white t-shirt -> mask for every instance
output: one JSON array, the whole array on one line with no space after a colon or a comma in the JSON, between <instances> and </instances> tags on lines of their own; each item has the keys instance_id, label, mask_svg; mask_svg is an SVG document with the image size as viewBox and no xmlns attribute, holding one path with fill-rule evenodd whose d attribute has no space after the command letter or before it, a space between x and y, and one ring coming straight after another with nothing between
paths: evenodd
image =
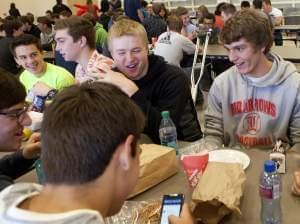
<instances>
[{"instance_id":1,"label":"white t-shirt","mask_svg":"<svg viewBox=\"0 0 300 224\"><path fill-rule=\"evenodd\" d=\"M89 209L80 209L72 211L60 213L42 213L34 212L18 208L19 204L26 199L40 193L42 189L42 186L34 183L20 183L9 186L0 193L0 224L30 224L34 223L45 224L104 224L104 221L100 213L97 211Z\"/></svg>"},{"instance_id":2,"label":"white t-shirt","mask_svg":"<svg viewBox=\"0 0 300 224\"><path fill-rule=\"evenodd\" d=\"M272 17L273 15L275 18L280 17L284 16L283 15L282 11L277 8L273 7L272 6L272 11L268 14Z\"/></svg>"},{"instance_id":3,"label":"white t-shirt","mask_svg":"<svg viewBox=\"0 0 300 224\"><path fill-rule=\"evenodd\" d=\"M189 55L194 53L195 51L195 47L196 47L194 43L186 37L182 35L179 33L173 31L169 31L164 33L160 35L154 49L154 54L162 56L168 63L175 65L180 67L180 61L181 61L183 57L183 53L185 53Z\"/></svg>"}]
</instances>

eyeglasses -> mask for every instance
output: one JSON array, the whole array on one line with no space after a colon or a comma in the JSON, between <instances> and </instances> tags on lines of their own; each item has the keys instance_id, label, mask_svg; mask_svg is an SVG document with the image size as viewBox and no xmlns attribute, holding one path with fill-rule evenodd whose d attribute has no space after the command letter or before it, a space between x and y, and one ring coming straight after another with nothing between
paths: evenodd
<instances>
[{"instance_id":1,"label":"eyeglasses","mask_svg":"<svg viewBox=\"0 0 300 224\"><path fill-rule=\"evenodd\" d=\"M24 119L27 112L28 112L29 104L25 104L23 108L21 109L15 110L17 111L5 112L0 112L0 115L3 115L15 120L16 120L20 122L24 120L22 119Z\"/></svg>"}]
</instances>

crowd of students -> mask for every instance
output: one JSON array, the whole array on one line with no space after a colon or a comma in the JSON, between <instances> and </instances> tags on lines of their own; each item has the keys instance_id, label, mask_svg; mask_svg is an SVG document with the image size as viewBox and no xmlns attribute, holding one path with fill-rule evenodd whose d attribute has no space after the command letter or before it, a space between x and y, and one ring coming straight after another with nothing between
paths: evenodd
<instances>
[{"instance_id":1,"label":"crowd of students","mask_svg":"<svg viewBox=\"0 0 300 224\"><path fill-rule=\"evenodd\" d=\"M211 149L226 146L235 146L269 148L279 139L290 144L291 148L299 152L300 146L300 77L294 65L271 51L274 39L272 26L282 24L281 17L269 0L253 1L255 8L263 7L264 12L250 8L244 0L239 11L233 4L220 3L213 14L203 5L199 7L198 14L199 24L193 24L190 20L188 10L182 6L169 13L162 3L152 3L151 8L145 4L143 9L141 1L124 0L124 14L119 0L102 1L99 8L88 0L86 5L76 5L81 11L75 16L71 16L71 10L59 0L48 16L37 17L37 27L30 15L22 16L14 14L4 20L2 26L5 35L0 40L0 151L15 153L0 159L0 189L4 189L0 194L0 223L104 223L103 218L117 213L136 183L139 171L139 150L138 141L141 133L148 135L154 143L159 143L159 128L162 111L168 110L177 130L178 140L193 142L202 138ZM233 65L217 77L208 88L208 102L204 122L205 128L203 136L192 97L187 73L181 67L185 55L193 55L195 48L195 39L204 37L208 31L212 32L210 44L222 44L228 51L229 60ZM49 103L45 110L41 133L34 133L27 143L22 144L23 127L32 123L27 113L30 108L27 103L32 103L36 96L46 97ZM40 155L44 174L44 185L21 183L8 187L14 179L27 172ZM170 223L194 223L187 205L184 206L180 217L170 217ZM46 62L43 57L43 50L55 50L56 65ZM299 172L295 172L294 193L300 194ZM149 54L149 42L158 37L153 54ZM57 19L52 13L60 14Z\"/></svg>"}]
</instances>

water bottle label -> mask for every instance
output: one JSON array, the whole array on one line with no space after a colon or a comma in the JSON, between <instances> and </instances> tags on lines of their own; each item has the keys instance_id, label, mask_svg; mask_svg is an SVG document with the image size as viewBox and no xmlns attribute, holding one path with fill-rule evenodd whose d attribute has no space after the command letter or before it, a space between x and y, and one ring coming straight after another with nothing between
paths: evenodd
<instances>
[{"instance_id":1,"label":"water bottle label","mask_svg":"<svg viewBox=\"0 0 300 224\"><path fill-rule=\"evenodd\" d=\"M260 185L260 193L261 197L269 199L278 199L280 196L280 186L279 184L275 184L272 186L264 186Z\"/></svg>"},{"instance_id":2,"label":"water bottle label","mask_svg":"<svg viewBox=\"0 0 300 224\"><path fill-rule=\"evenodd\" d=\"M260 193L261 197L269 199L272 199L273 195L273 189L272 187L268 187L261 185L260 186Z\"/></svg>"}]
</instances>

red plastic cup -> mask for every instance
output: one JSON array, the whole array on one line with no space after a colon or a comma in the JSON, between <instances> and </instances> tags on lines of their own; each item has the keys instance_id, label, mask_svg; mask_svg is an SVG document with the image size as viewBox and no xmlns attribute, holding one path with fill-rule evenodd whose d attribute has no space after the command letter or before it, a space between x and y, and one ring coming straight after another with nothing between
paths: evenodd
<instances>
[{"instance_id":1,"label":"red plastic cup","mask_svg":"<svg viewBox=\"0 0 300 224\"><path fill-rule=\"evenodd\" d=\"M209 156L208 151L197 154L183 155L181 158L181 162L183 166L185 174L191 187L195 188L206 167L208 162Z\"/></svg>"}]
</instances>

